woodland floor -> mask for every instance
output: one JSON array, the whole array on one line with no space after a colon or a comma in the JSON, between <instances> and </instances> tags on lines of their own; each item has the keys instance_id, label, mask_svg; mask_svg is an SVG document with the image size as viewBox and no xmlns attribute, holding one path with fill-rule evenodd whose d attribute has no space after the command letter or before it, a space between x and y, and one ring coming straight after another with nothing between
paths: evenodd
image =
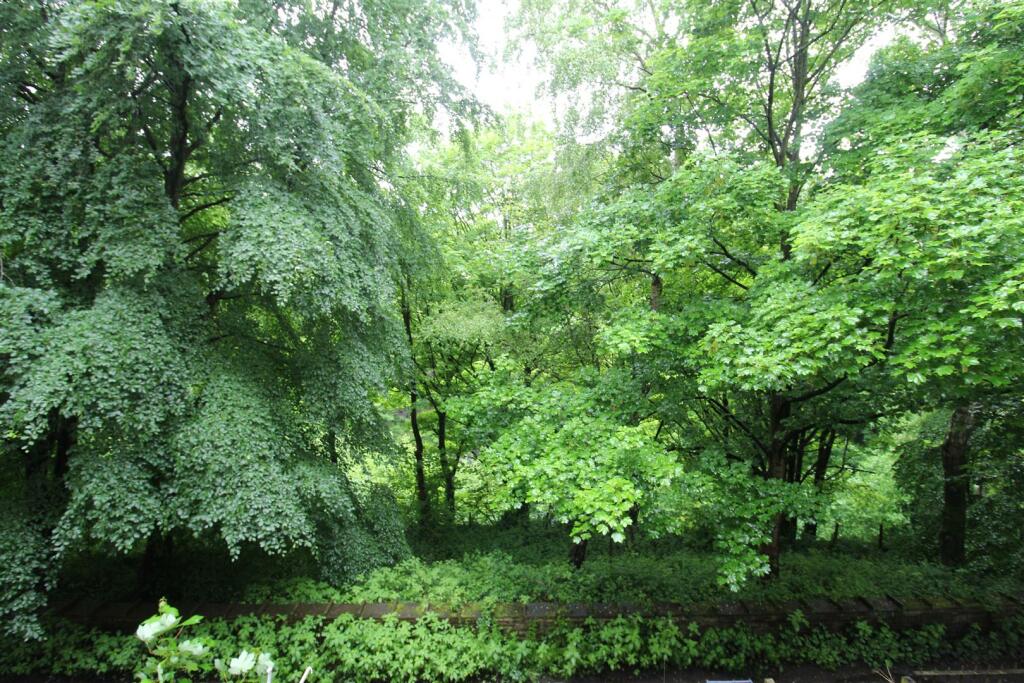
<instances>
[{"instance_id":1,"label":"woodland floor","mask_svg":"<svg viewBox=\"0 0 1024 683\"><path fill-rule=\"evenodd\" d=\"M736 683L749 680L759 683L770 677L775 683L884 683L887 679L875 671L862 667L845 667L833 672L819 667L804 665L788 667L783 671L757 675L752 674L694 669L645 672L638 675L624 672L565 680L545 677L539 683L707 683L712 681ZM962 663L934 662L924 667L892 667L891 672L894 681L899 681L901 675L911 675L916 683L1024 683L1024 673L997 673L1024 669L1024 659L1016 662L1007 662L997 665L990 664L978 669L966 668ZM120 679L108 677L87 678L37 675L31 676L0 677L0 683L120 683ZM923 671L957 672L941 675L913 675Z\"/></svg>"}]
</instances>

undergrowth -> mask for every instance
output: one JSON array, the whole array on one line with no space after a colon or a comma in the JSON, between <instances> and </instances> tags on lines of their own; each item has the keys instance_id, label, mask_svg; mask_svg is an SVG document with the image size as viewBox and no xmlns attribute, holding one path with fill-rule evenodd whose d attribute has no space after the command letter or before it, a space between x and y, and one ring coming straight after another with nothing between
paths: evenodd
<instances>
[{"instance_id":1,"label":"undergrowth","mask_svg":"<svg viewBox=\"0 0 1024 683\"><path fill-rule=\"evenodd\" d=\"M597 558L575 571L563 559L529 563L501 550L483 553L475 551L461 558L429 562L416 558L370 572L343 589L306 578L293 578L250 586L243 598L250 602L350 602L405 601L448 605L533 602L638 604L661 603L692 604L741 599L762 602L779 602L799 599L895 596L904 597L928 597L945 596L982 599L1000 590L1011 591L1019 588L1011 578L995 578L980 582L937 565L891 558L861 558L811 551L786 554L780 578L772 582L749 581L739 592L732 592L716 583L716 568L711 557L690 550L660 556L631 554Z\"/></svg>"},{"instance_id":2,"label":"undergrowth","mask_svg":"<svg viewBox=\"0 0 1024 683\"><path fill-rule=\"evenodd\" d=\"M946 657L966 662L1019 655L1024 643L1024 618L1012 618L988 633L975 626L964 635L952 638L940 624L902 631L861 622L839 633L811 626L796 612L785 626L771 633L756 633L743 626L700 629L694 624L682 627L665 618L621 617L606 623L589 622L581 626L555 625L550 631L519 636L502 631L485 617L474 627L457 627L432 614L411 623L389 617L379 621L357 619L347 615L330 623L317 617L290 624L280 618L248 617L198 624L189 636L208 639L217 657L228 657L246 646L272 655L281 680L296 678L308 665L314 668L310 681L344 680L357 682L402 681L534 680L543 675L569 677L613 671L661 670L694 667L750 673L789 664L808 663L832 669L852 663L870 666L915 665ZM47 641L4 643L0 649L0 675L46 673L69 676L130 675L143 654L134 636L108 634L70 624L58 624Z\"/></svg>"}]
</instances>

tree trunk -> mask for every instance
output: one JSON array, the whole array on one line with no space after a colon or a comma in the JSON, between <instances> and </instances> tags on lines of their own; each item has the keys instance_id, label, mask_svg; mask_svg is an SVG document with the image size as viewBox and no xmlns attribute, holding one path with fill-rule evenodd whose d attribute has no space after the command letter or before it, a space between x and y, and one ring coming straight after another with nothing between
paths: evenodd
<instances>
[{"instance_id":1,"label":"tree trunk","mask_svg":"<svg viewBox=\"0 0 1024 683\"><path fill-rule=\"evenodd\" d=\"M763 547L762 552L767 556L769 565L769 572L767 576L769 580L776 580L780 575L781 540L782 524L782 514L776 514L773 519L769 544Z\"/></svg>"},{"instance_id":2,"label":"tree trunk","mask_svg":"<svg viewBox=\"0 0 1024 683\"><path fill-rule=\"evenodd\" d=\"M154 575L157 565L158 539L158 533L155 529L150 535L146 542L141 562L137 579L137 589L140 598L150 598L155 584Z\"/></svg>"},{"instance_id":3,"label":"tree trunk","mask_svg":"<svg viewBox=\"0 0 1024 683\"><path fill-rule=\"evenodd\" d=\"M140 597L148 599L164 596L176 597L177 587L177 574L170 566L174 559L174 544L170 533L164 533L155 528L147 539L137 578L137 590Z\"/></svg>"},{"instance_id":4,"label":"tree trunk","mask_svg":"<svg viewBox=\"0 0 1024 683\"><path fill-rule=\"evenodd\" d=\"M663 282L661 278L658 274L652 274L650 287L649 302L650 310L657 311L659 308L663 287Z\"/></svg>"},{"instance_id":5,"label":"tree trunk","mask_svg":"<svg viewBox=\"0 0 1024 683\"><path fill-rule=\"evenodd\" d=\"M165 193L172 206L178 209L184 184L186 166L191 152L188 105L193 83L186 66L176 53L171 59L177 73L173 74L176 78L175 82L168 84L171 91L170 103L172 111L168 149L168 162L165 166L164 177Z\"/></svg>"},{"instance_id":6,"label":"tree trunk","mask_svg":"<svg viewBox=\"0 0 1024 683\"><path fill-rule=\"evenodd\" d=\"M503 312L508 313L515 311L514 293L511 284L507 282L501 282L499 286L499 298ZM507 213L502 212L502 234L507 243L511 241L511 220Z\"/></svg>"},{"instance_id":7,"label":"tree trunk","mask_svg":"<svg viewBox=\"0 0 1024 683\"><path fill-rule=\"evenodd\" d=\"M410 424L414 439L414 454L416 487L419 512L419 521L422 526L428 525L431 517L430 506L430 500L425 477L425 469L424 444L419 426L417 406L418 395L414 384L410 391Z\"/></svg>"},{"instance_id":8,"label":"tree trunk","mask_svg":"<svg viewBox=\"0 0 1024 683\"><path fill-rule=\"evenodd\" d=\"M824 429L820 434L814 468L813 482L816 493L820 494L825 480L834 444L837 434L833 429ZM809 540L817 538L817 521L806 523L802 534Z\"/></svg>"},{"instance_id":9,"label":"tree trunk","mask_svg":"<svg viewBox=\"0 0 1024 683\"><path fill-rule=\"evenodd\" d=\"M578 543L573 543L570 545L569 560L574 570L580 569L585 561L587 550L588 540L583 540Z\"/></svg>"},{"instance_id":10,"label":"tree trunk","mask_svg":"<svg viewBox=\"0 0 1024 683\"><path fill-rule=\"evenodd\" d=\"M795 516L787 515L783 515L781 519L779 536L780 542L784 547L791 548L796 545L798 525L798 521Z\"/></svg>"},{"instance_id":11,"label":"tree trunk","mask_svg":"<svg viewBox=\"0 0 1024 683\"><path fill-rule=\"evenodd\" d=\"M418 399L417 384L415 370L409 386L410 412L410 424L414 439L414 449L415 473L419 520L420 526L428 526L431 519L430 500L425 477L424 456L424 445L419 425L417 405ZM402 317L410 352L413 353L413 339L411 325L411 310L406 289L402 289L401 296Z\"/></svg>"},{"instance_id":12,"label":"tree trunk","mask_svg":"<svg viewBox=\"0 0 1024 683\"><path fill-rule=\"evenodd\" d=\"M786 465L785 481L792 483L799 483L800 475L802 468L805 440L802 432L794 435L790 446L787 450L785 461ZM788 514L783 516L780 528L780 541L784 547L791 548L797 544L798 518L794 515Z\"/></svg>"},{"instance_id":13,"label":"tree trunk","mask_svg":"<svg viewBox=\"0 0 1024 683\"><path fill-rule=\"evenodd\" d=\"M24 477L28 509L40 523L47 536L53 533L59 515L68 498L68 491L65 481L70 459L76 440L77 418L62 416L58 409L51 409L47 416L47 427L43 435L26 450L24 460Z\"/></svg>"},{"instance_id":14,"label":"tree trunk","mask_svg":"<svg viewBox=\"0 0 1024 683\"><path fill-rule=\"evenodd\" d=\"M515 520L517 524L523 527L527 527L530 522L530 515L531 511L530 504L526 502L523 502L516 511Z\"/></svg>"},{"instance_id":15,"label":"tree trunk","mask_svg":"<svg viewBox=\"0 0 1024 683\"><path fill-rule=\"evenodd\" d=\"M635 504L629 509L628 516L631 522L627 529L627 538L630 546L635 546L637 540L640 509L638 505Z\"/></svg>"},{"instance_id":16,"label":"tree trunk","mask_svg":"<svg viewBox=\"0 0 1024 683\"><path fill-rule=\"evenodd\" d=\"M786 476L786 448L788 440L785 435L782 422L789 416L791 406L788 400L776 393L770 396L770 438L768 450L768 468L766 474L768 479L784 481ZM768 579L778 578L780 570L781 536L784 515L780 512L774 515L769 543L762 546L761 552L768 556L769 570Z\"/></svg>"},{"instance_id":17,"label":"tree trunk","mask_svg":"<svg viewBox=\"0 0 1024 683\"><path fill-rule=\"evenodd\" d=\"M63 481L67 473L71 449L74 447L76 436L77 418L68 418L61 416L58 420L58 426L56 444L56 455L54 463L54 478L63 493Z\"/></svg>"},{"instance_id":18,"label":"tree trunk","mask_svg":"<svg viewBox=\"0 0 1024 683\"><path fill-rule=\"evenodd\" d=\"M446 443L446 429L447 415L445 411L437 410L438 424L437 431L439 458L444 480L445 505L450 518L454 521L455 507L455 501L454 468L448 459Z\"/></svg>"},{"instance_id":19,"label":"tree trunk","mask_svg":"<svg viewBox=\"0 0 1024 683\"><path fill-rule=\"evenodd\" d=\"M514 311L514 295L510 286L506 285L502 285L499 292L499 296L503 312L508 313Z\"/></svg>"},{"instance_id":20,"label":"tree trunk","mask_svg":"<svg viewBox=\"0 0 1024 683\"><path fill-rule=\"evenodd\" d=\"M329 461L333 464L338 464L337 441L337 437L336 433L333 429L329 429L325 436L325 444Z\"/></svg>"},{"instance_id":21,"label":"tree trunk","mask_svg":"<svg viewBox=\"0 0 1024 683\"><path fill-rule=\"evenodd\" d=\"M966 470L968 462L968 443L975 424L974 408L970 405L957 406L951 415L947 435L941 448L944 479L944 492L939 538L939 552L941 561L947 565L954 566L962 564L965 559L965 543L969 485L969 477Z\"/></svg>"}]
</instances>

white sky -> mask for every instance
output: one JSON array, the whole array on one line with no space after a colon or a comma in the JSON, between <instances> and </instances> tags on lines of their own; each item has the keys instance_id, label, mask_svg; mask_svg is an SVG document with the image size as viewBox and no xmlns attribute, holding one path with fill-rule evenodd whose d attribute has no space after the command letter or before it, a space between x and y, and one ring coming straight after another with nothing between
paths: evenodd
<instances>
[{"instance_id":1,"label":"white sky","mask_svg":"<svg viewBox=\"0 0 1024 683\"><path fill-rule=\"evenodd\" d=\"M525 49L522 54L506 54L508 47L506 22L517 6L516 1L498 0L478 0L478 17L476 27L481 49L489 62L478 67L466 50L447 45L441 47L442 56L453 66L456 76L463 84L474 91L478 99L500 113L515 111L532 114L537 118L551 122L551 100L538 92L544 76L535 65L535 52Z\"/></svg>"},{"instance_id":2,"label":"white sky","mask_svg":"<svg viewBox=\"0 0 1024 683\"><path fill-rule=\"evenodd\" d=\"M476 94L477 98L499 113L521 112L539 120L554 124L554 102L546 93L538 92L545 76L535 65L535 52L527 47L518 54L511 54L508 48L507 21L517 6L516 0L478 0L478 18L476 25L481 49L486 55L487 63L478 66L466 50L452 45L440 46L442 56L453 66L456 77ZM840 67L837 76L838 83L845 88L853 87L865 78L870 59L874 52L894 39L895 31L888 26L864 44L848 62Z\"/></svg>"}]
</instances>

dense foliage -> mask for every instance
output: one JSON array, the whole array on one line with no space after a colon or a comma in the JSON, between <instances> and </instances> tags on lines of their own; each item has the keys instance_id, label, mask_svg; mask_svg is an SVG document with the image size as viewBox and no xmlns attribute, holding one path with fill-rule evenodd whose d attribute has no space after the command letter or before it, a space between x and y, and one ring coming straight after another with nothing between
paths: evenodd
<instances>
[{"instance_id":1,"label":"dense foliage","mask_svg":"<svg viewBox=\"0 0 1024 683\"><path fill-rule=\"evenodd\" d=\"M258 653L271 659L278 675L295 676L309 667L354 681L459 681L499 678L503 680L534 680L543 674L561 678L614 671L664 670L671 667L697 667L709 670L769 669L783 664L811 663L832 670L847 664L861 663L876 667L891 666L894 661L915 665L945 657L990 662L1018 651L1024 634L1019 619L986 634L974 628L959 637L951 637L942 626L896 631L886 626L859 622L849 630L836 632L810 627L798 611L778 633L755 633L743 627L719 628L680 627L669 619L620 618L603 624L558 625L542 635L521 638L502 632L485 618L476 628L460 628L431 616L412 623L390 618L379 621L344 617L332 622L311 617L291 625L282 620L245 617L230 621L214 621L190 628L189 637L209 648L209 655L197 661L208 662L214 657L228 663L241 652ZM0 653L0 671L22 674L45 669L65 675L126 674L134 669L143 649L135 636L103 634L65 623L57 636L44 644L26 643ZM224 676L228 680L239 680L239 676Z\"/></svg>"},{"instance_id":2,"label":"dense foliage","mask_svg":"<svg viewBox=\"0 0 1024 683\"><path fill-rule=\"evenodd\" d=\"M399 167L412 120L442 105L464 114L463 96L435 53L434 42L461 32L472 14L460 4L373 2L331 13L305 3L174 2L11 2L0 8L3 137L0 188L2 414L4 425L5 566L1 609L8 629L38 635L38 626L23 617L42 600L34 594L70 553L100 545L119 553L144 552L152 565L170 552L175 536L185 534L224 544L235 558L248 545L276 555L305 548L321 558L324 575L336 577L402 556L404 542L394 545L397 519L368 511L340 468L339 450L382 442L380 420L372 401L399 370L403 340L392 312L402 201L383 182Z\"/></svg>"},{"instance_id":3,"label":"dense foliage","mask_svg":"<svg viewBox=\"0 0 1024 683\"><path fill-rule=\"evenodd\" d=\"M991 601L1000 593L1013 594L1021 584L1009 578L993 579L981 586L937 565L876 556L838 558L822 552L794 553L786 555L783 576L773 583L749 582L736 592L717 585L714 555L692 551L619 557L597 555L575 572L561 557L533 563L518 561L512 553L496 551L467 555L459 560L424 561L411 558L392 567L376 569L343 590L318 581L295 579L250 586L243 600L256 604L272 601L361 603L398 601L458 607L481 604L547 602L566 604L594 603L617 606L671 604L690 606L742 600L771 606L800 599L911 598L942 597Z\"/></svg>"},{"instance_id":4,"label":"dense foliage","mask_svg":"<svg viewBox=\"0 0 1024 683\"><path fill-rule=\"evenodd\" d=\"M44 652L63 673L133 669L137 654L111 637L86 654L71 627L44 628L43 614L51 597L313 600L704 602L740 597L764 601L893 593L983 597L1024 581L1024 150L1024 2L1014 0L521 0L510 11L512 43L535 56L556 113L551 125L488 110L452 74L452 49L479 57L469 0L13 0L0 6L0 613L6 638L28 641L5 660L12 671ZM560 675L627 667L907 661L983 648L975 632L957 645L937 632L784 633L680 633L667 623L624 622L518 640L487 623L466 631L429 619L419 623L203 624L234 650L250 638L298 671L302 659L356 680Z\"/></svg>"}]
</instances>

